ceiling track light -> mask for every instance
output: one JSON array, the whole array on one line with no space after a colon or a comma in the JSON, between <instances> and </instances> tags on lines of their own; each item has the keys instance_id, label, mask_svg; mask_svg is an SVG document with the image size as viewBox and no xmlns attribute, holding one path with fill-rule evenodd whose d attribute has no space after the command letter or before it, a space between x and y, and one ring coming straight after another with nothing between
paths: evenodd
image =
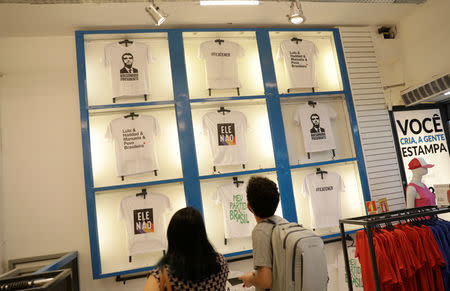
<instances>
[{"instance_id":1,"label":"ceiling track light","mask_svg":"<svg viewBox=\"0 0 450 291\"><path fill-rule=\"evenodd\" d=\"M163 12L157 5L156 7L154 0L152 0L151 2L150 0L150 5L145 8L145 9L150 16L151 16L154 21L156 26L160 26L167 18L168 15Z\"/></svg>"},{"instance_id":2,"label":"ceiling track light","mask_svg":"<svg viewBox=\"0 0 450 291\"><path fill-rule=\"evenodd\" d=\"M288 15L287 16L290 23L295 24L300 24L304 22L305 22L306 18L303 13L301 6L301 4L299 0L292 0L291 3L290 7L290 11Z\"/></svg>"}]
</instances>

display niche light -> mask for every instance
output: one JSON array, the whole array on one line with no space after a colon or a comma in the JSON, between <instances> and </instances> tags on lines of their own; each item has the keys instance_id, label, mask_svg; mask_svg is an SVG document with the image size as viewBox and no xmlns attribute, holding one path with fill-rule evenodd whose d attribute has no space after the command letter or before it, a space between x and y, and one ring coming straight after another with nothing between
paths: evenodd
<instances>
[{"instance_id":1,"label":"display niche light","mask_svg":"<svg viewBox=\"0 0 450 291\"><path fill-rule=\"evenodd\" d=\"M304 22L305 22L306 19L303 13L300 2L299 0L293 0L291 3L290 7L290 11L288 15L287 16L290 23L295 24L300 24Z\"/></svg>"},{"instance_id":2,"label":"display niche light","mask_svg":"<svg viewBox=\"0 0 450 291\"><path fill-rule=\"evenodd\" d=\"M156 6L154 1L151 1L149 5L145 9L152 18L154 21L156 26L160 26L166 20L168 15L163 12L158 6Z\"/></svg>"}]
</instances>

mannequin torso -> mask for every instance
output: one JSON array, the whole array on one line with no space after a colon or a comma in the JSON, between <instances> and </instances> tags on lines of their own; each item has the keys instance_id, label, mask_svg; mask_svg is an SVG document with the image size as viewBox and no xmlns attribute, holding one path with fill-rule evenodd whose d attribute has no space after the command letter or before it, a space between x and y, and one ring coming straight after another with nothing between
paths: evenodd
<instances>
[{"instance_id":1,"label":"mannequin torso","mask_svg":"<svg viewBox=\"0 0 450 291\"><path fill-rule=\"evenodd\" d=\"M407 208L414 208L415 206L415 200L421 198L415 187L408 185L406 191ZM418 168L410 171L414 172L413 173L413 176L410 182L415 184L419 186L423 188L427 187L422 183L422 177L428 173L428 169L426 168Z\"/></svg>"}]
</instances>

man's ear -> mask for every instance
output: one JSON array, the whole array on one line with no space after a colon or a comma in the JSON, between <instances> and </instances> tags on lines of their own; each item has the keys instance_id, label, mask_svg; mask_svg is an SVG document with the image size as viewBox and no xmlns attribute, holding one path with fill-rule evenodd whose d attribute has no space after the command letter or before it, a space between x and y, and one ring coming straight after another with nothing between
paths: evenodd
<instances>
[{"instance_id":1,"label":"man's ear","mask_svg":"<svg viewBox=\"0 0 450 291\"><path fill-rule=\"evenodd\" d=\"M251 212L254 214L252 209L248 201L247 202L247 207L250 211Z\"/></svg>"}]
</instances>

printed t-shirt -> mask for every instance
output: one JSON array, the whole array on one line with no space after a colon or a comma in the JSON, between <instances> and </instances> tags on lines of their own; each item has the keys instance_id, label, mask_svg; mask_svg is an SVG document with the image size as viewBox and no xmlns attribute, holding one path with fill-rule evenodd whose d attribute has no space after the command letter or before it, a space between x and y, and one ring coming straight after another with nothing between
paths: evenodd
<instances>
[{"instance_id":1,"label":"printed t-shirt","mask_svg":"<svg viewBox=\"0 0 450 291\"><path fill-rule=\"evenodd\" d=\"M345 191L345 187L341 177L337 173L329 172L327 174L323 174L323 180L320 174L313 173L306 176L304 180L302 192L305 197L309 196L310 197L309 201L310 209L313 219L313 227L321 228L337 226L342 215L341 212L341 196L340 192Z\"/></svg>"},{"instance_id":2,"label":"printed t-shirt","mask_svg":"<svg viewBox=\"0 0 450 291\"><path fill-rule=\"evenodd\" d=\"M363 284L361 270L361 266L358 261L355 257L356 247L347 247L349 262L351 277L352 285L354 291L363 291ZM345 264L345 260L342 251L339 251L337 258L337 262L338 274L339 291L348 291L348 284L346 275Z\"/></svg>"},{"instance_id":3,"label":"printed t-shirt","mask_svg":"<svg viewBox=\"0 0 450 291\"><path fill-rule=\"evenodd\" d=\"M150 94L148 72L148 64L154 61L149 48L145 44L137 42L125 46L115 42L105 46L104 50L105 60L105 65L110 66L111 82L112 80L113 97L130 96L135 96L147 94Z\"/></svg>"},{"instance_id":4,"label":"printed t-shirt","mask_svg":"<svg viewBox=\"0 0 450 291\"><path fill-rule=\"evenodd\" d=\"M248 162L247 139L247 120L245 116L242 112L232 110L229 112L224 114L214 111L206 113L203 117L203 132L208 134L209 138L210 147L215 165L234 165L245 164Z\"/></svg>"},{"instance_id":5,"label":"printed t-shirt","mask_svg":"<svg viewBox=\"0 0 450 291\"><path fill-rule=\"evenodd\" d=\"M315 58L319 52L315 44L308 40L303 40L298 42L287 40L281 42L276 59L283 59L284 61L285 70L288 76L289 88L309 88L318 86L315 74Z\"/></svg>"},{"instance_id":6,"label":"printed t-shirt","mask_svg":"<svg viewBox=\"0 0 450 291\"><path fill-rule=\"evenodd\" d=\"M365 230L361 230L356 233L356 248L355 255L359 260L361 267L363 281L364 291L371 291L376 290L374 281L369 248L368 242L368 238ZM384 248L380 243L378 238L374 237L373 244L374 242L375 253L377 264L377 268L379 275L380 285L385 285L390 283L395 277L393 268L386 255Z\"/></svg>"},{"instance_id":7,"label":"printed t-shirt","mask_svg":"<svg viewBox=\"0 0 450 291\"><path fill-rule=\"evenodd\" d=\"M167 248L165 214L171 207L169 199L164 195L156 193L149 193L145 198L132 195L121 200L120 207L120 218L124 220L128 239L128 248L130 256L145 253L163 250Z\"/></svg>"},{"instance_id":8,"label":"printed t-shirt","mask_svg":"<svg viewBox=\"0 0 450 291\"><path fill-rule=\"evenodd\" d=\"M156 119L152 116L140 114L138 117L134 117L134 121L131 117L127 118L123 117L112 120L109 125L105 137L108 139L114 141L115 147L117 176L125 176L149 172L158 169L158 162L156 154L156 149L155 140L159 133L159 125Z\"/></svg>"},{"instance_id":9,"label":"printed t-shirt","mask_svg":"<svg viewBox=\"0 0 450 291\"><path fill-rule=\"evenodd\" d=\"M336 148L334 138L332 131L330 119L336 119L337 113L330 106L323 104L316 103L316 106L311 106L306 103L297 107L294 118L297 124L301 126L302 130L305 149L306 152L317 152L335 149Z\"/></svg>"},{"instance_id":10,"label":"printed t-shirt","mask_svg":"<svg viewBox=\"0 0 450 291\"><path fill-rule=\"evenodd\" d=\"M245 55L244 49L237 43L225 40L220 44L212 39L211 41L207 41L200 44L199 53L199 58L205 60L207 80L207 86L211 89L228 89L241 87L238 74L238 58Z\"/></svg>"},{"instance_id":11,"label":"printed t-shirt","mask_svg":"<svg viewBox=\"0 0 450 291\"><path fill-rule=\"evenodd\" d=\"M241 184L237 188L235 183L228 183L220 186L213 197L213 199L222 204L223 216L224 216L225 238L251 237L251 232L256 224L253 214L249 211L247 207L246 191L247 183Z\"/></svg>"}]
</instances>

